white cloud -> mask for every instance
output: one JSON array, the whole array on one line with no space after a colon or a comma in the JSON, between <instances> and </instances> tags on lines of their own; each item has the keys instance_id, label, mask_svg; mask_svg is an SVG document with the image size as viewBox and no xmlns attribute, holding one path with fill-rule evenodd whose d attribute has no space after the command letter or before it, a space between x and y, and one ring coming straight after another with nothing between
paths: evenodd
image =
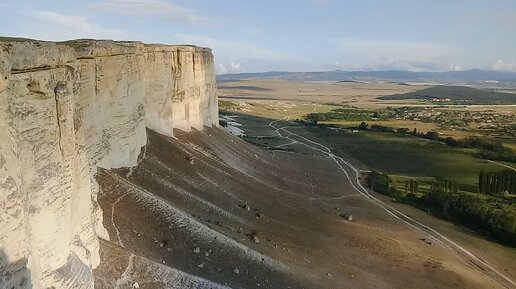
<instances>
[{"instance_id":1,"label":"white cloud","mask_svg":"<svg viewBox=\"0 0 516 289\"><path fill-rule=\"evenodd\" d=\"M230 66L231 70L240 70L240 63L232 63L234 62L230 63Z\"/></svg>"},{"instance_id":2,"label":"white cloud","mask_svg":"<svg viewBox=\"0 0 516 289\"><path fill-rule=\"evenodd\" d=\"M505 61L502 59L498 59L496 62L491 65L491 69L495 70L496 71L515 72L516 72L516 62L506 61Z\"/></svg>"},{"instance_id":3,"label":"white cloud","mask_svg":"<svg viewBox=\"0 0 516 289\"><path fill-rule=\"evenodd\" d=\"M216 73L219 74L224 74L229 73L226 71L228 71L226 67L224 67L226 66L222 64L218 64L216 68Z\"/></svg>"},{"instance_id":4,"label":"white cloud","mask_svg":"<svg viewBox=\"0 0 516 289\"><path fill-rule=\"evenodd\" d=\"M198 15L190 9L162 0L103 0L105 1L95 3L91 5L91 8L95 10L115 13L138 16L154 18L158 17L173 22L183 22L196 24L209 23L215 22L214 19Z\"/></svg>"},{"instance_id":5,"label":"white cloud","mask_svg":"<svg viewBox=\"0 0 516 289\"><path fill-rule=\"evenodd\" d=\"M457 64L451 64L439 59L433 59L429 60L413 61L398 60L400 61L381 60L358 63L337 62L330 64L326 64L322 66L323 70L333 69L352 70L372 71L389 70L405 70L418 72L425 71L460 71L464 70L462 66Z\"/></svg>"},{"instance_id":6,"label":"white cloud","mask_svg":"<svg viewBox=\"0 0 516 289\"><path fill-rule=\"evenodd\" d=\"M450 64L449 67L449 69L447 70L452 71L462 71L464 70L462 66L460 65L454 65Z\"/></svg>"},{"instance_id":7,"label":"white cloud","mask_svg":"<svg viewBox=\"0 0 516 289\"><path fill-rule=\"evenodd\" d=\"M215 57L222 60L222 62L235 62L242 58L277 59L287 57L277 53L266 48L252 43L236 41L216 39L204 36L180 34L177 34L172 36L176 41L188 44L192 44L212 48Z\"/></svg>"},{"instance_id":8,"label":"white cloud","mask_svg":"<svg viewBox=\"0 0 516 289\"><path fill-rule=\"evenodd\" d=\"M175 34L170 38L176 43L185 43L212 48L215 59L218 74L255 71L268 71L280 68L283 69L291 68L296 70L299 65L299 61L296 55L292 53L288 54L279 53L254 43L237 41L216 39L204 36L195 35Z\"/></svg>"},{"instance_id":9,"label":"white cloud","mask_svg":"<svg viewBox=\"0 0 516 289\"><path fill-rule=\"evenodd\" d=\"M433 71L462 70L461 66L444 61L452 54L458 51L456 48L443 44L427 42L387 40L363 39L334 39L333 41L340 51L340 56L349 61L339 61L343 63L341 69L362 70L399 70L422 71ZM350 62L352 61L360 63L359 65Z\"/></svg>"},{"instance_id":10,"label":"white cloud","mask_svg":"<svg viewBox=\"0 0 516 289\"><path fill-rule=\"evenodd\" d=\"M240 63L236 63L232 62L230 63L225 65L223 64L222 63L217 65L217 74L235 73L242 72L241 65Z\"/></svg>"},{"instance_id":11,"label":"white cloud","mask_svg":"<svg viewBox=\"0 0 516 289\"><path fill-rule=\"evenodd\" d=\"M457 51L456 49L447 45L434 43L405 41L383 40L361 39L345 39L341 40L336 40L337 44L343 52L358 55L364 58L373 60L394 61L419 61L437 58L448 55Z\"/></svg>"},{"instance_id":12,"label":"white cloud","mask_svg":"<svg viewBox=\"0 0 516 289\"><path fill-rule=\"evenodd\" d=\"M67 15L51 11L37 11L30 14L35 18L42 22L33 26L38 28L34 29L31 29L30 33L22 36L33 38L48 40L64 40L82 38L107 38L118 39L126 37L126 33L118 29L106 28L93 23L86 16L77 16Z\"/></svg>"}]
</instances>

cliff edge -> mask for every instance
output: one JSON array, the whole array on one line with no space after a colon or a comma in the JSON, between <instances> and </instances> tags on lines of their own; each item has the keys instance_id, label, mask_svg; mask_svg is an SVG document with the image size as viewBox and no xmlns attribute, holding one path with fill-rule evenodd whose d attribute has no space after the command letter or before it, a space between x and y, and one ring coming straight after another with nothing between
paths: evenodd
<instances>
[{"instance_id":1,"label":"cliff edge","mask_svg":"<svg viewBox=\"0 0 516 289\"><path fill-rule=\"evenodd\" d=\"M98 167L106 169L135 166L141 149L147 142L146 127L166 136L172 136L174 128L188 131L218 124L218 111L213 57L210 49L191 46L147 45L140 42L127 42L79 40L56 43L22 39L0 39L0 288L94 288L92 271L100 262L98 236L110 239L102 224L102 213L97 203L98 185L94 177Z\"/></svg>"}]
</instances>

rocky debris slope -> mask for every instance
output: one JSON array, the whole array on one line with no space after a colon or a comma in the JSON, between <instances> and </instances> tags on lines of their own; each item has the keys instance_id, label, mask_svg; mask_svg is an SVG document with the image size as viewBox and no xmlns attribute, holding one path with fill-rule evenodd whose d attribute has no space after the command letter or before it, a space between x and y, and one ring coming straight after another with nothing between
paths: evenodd
<instances>
[{"instance_id":1,"label":"rocky debris slope","mask_svg":"<svg viewBox=\"0 0 516 289\"><path fill-rule=\"evenodd\" d=\"M331 158L298 145L295 153L260 149L217 127L189 133L177 133L173 139L148 130L148 142L138 159L137 167L106 170L100 168L96 178L100 186L99 203L103 210L105 227L112 237L110 241L100 241L101 263L94 271L96 289L121 288L159 289L172 288L219 288L226 286L233 288L303 288L307 289L332 288L414 288L413 284L422 289L477 288L506 288L478 270L473 263L465 262L442 246L426 244L419 239L426 236L411 229L356 192ZM258 124L253 116L249 122L241 118L242 123Z\"/></svg>"},{"instance_id":2,"label":"rocky debris slope","mask_svg":"<svg viewBox=\"0 0 516 289\"><path fill-rule=\"evenodd\" d=\"M55 43L21 39L0 39L0 288L94 288L92 271L100 262L98 236L110 239L102 224L102 213L97 202L98 185L94 177L98 167L106 169L135 166L141 149L147 142L146 127L171 137L175 127L186 131L219 124L213 58L210 49L191 46L148 45L138 42L125 42L82 40Z\"/></svg>"}]
</instances>

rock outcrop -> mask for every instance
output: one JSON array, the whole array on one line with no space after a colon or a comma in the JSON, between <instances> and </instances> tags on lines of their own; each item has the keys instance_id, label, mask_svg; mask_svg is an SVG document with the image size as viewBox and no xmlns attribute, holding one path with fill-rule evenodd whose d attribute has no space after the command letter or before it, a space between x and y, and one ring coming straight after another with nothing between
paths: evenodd
<instances>
[{"instance_id":1,"label":"rock outcrop","mask_svg":"<svg viewBox=\"0 0 516 289\"><path fill-rule=\"evenodd\" d=\"M135 166L141 149L147 142L146 127L171 137L175 128L190 130L219 124L213 58L210 49L191 46L148 45L138 42L124 42L81 40L57 43L18 39L0 39L0 288L93 288L92 270L100 263L98 237L109 238L102 224L102 215L97 202L98 185L94 178L98 166L106 169Z\"/></svg>"}]
</instances>

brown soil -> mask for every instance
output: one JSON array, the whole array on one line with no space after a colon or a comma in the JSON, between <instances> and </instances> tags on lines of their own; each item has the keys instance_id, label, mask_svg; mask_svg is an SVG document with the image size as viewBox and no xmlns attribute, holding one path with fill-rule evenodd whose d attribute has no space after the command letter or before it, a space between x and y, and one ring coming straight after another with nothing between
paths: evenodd
<instances>
[{"instance_id":1,"label":"brown soil","mask_svg":"<svg viewBox=\"0 0 516 289\"><path fill-rule=\"evenodd\" d=\"M256 100L299 101L323 103L330 102L334 103L351 104L357 106L370 106L376 103L391 103L394 101L380 101L375 98L381 96L407 93L427 88L430 86L413 86L401 85L394 83L350 83L316 82L288 81L280 80L246 80L244 81L225 82L219 85L218 93L220 98L231 100ZM398 103L408 103L405 100ZM408 102L414 102L413 99Z\"/></svg>"},{"instance_id":2,"label":"brown soil","mask_svg":"<svg viewBox=\"0 0 516 289\"><path fill-rule=\"evenodd\" d=\"M149 142L140 156L139 165L133 169L99 170L97 178L101 188L100 203L104 213L104 226L108 229L111 240L101 242L101 264L95 271L97 288L124 288L134 288L136 282L140 288L220 288L224 285L235 288L504 288L478 270L474 265L464 261L437 244L430 245L420 239L425 237L392 218L370 201L358 195L330 158L316 153L286 153L261 150L215 127L199 132L184 133L177 130L176 138L168 138L148 130Z\"/></svg>"}]
</instances>

